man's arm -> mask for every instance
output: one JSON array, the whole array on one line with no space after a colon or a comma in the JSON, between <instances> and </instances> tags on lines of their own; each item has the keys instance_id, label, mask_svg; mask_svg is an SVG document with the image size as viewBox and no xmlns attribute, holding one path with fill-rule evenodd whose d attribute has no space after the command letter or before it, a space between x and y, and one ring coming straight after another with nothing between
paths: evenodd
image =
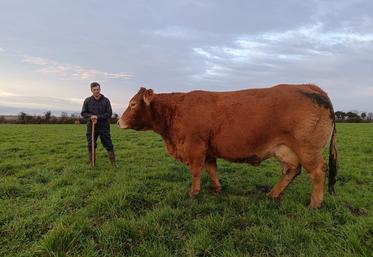
<instances>
[{"instance_id":1,"label":"man's arm","mask_svg":"<svg viewBox=\"0 0 373 257\"><path fill-rule=\"evenodd\" d=\"M92 115L88 110L88 99L84 99L86 100L84 101L81 113L81 116L86 119L89 119Z\"/></svg>"},{"instance_id":2,"label":"man's arm","mask_svg":"<svg viewBox=\"0 0 373 257\"><path fill-rule=\"evenodd\" d=\"M112 114L112 110L110 100L109 102L108 98L105 106L105 112L101 114L97 115L97 118L100 120L105 120L111 118Z\"/></svg>"}]
</instances>

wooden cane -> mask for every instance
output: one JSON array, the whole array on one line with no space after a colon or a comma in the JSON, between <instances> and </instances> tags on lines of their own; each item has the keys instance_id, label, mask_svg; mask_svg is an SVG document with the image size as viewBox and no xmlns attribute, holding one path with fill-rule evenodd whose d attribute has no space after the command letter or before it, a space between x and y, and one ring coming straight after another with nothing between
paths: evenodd
<instances>
[{"instance_id":1,"label":"wooden cane","mask_svg":"<svg viewBox=\"0 0 373 257\"><path fill-rule=\"evenodd\" d=\"M94 136L95 124L93 120L92 123L92 139L91 137L92 145L92 162L91 164L93 168L95 165L95 153Z\"/></svg>"}]
</instances>

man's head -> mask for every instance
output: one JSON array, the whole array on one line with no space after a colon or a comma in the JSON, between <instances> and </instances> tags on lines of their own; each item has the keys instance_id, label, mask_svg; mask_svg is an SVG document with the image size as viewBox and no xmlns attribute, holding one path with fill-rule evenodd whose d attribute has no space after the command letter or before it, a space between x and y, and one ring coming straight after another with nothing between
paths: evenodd
<instances>
[{"instance_id":1,"label":"man's head","mask_svg":"<svg viewBox=\"0 0 373 257\"><path fill-rule=\"evenodd\" d=\"M100 84L96 82L92 82L90 85L91 91L94 97L99 97L100 95Z\"/></svg>"}]
</instances>

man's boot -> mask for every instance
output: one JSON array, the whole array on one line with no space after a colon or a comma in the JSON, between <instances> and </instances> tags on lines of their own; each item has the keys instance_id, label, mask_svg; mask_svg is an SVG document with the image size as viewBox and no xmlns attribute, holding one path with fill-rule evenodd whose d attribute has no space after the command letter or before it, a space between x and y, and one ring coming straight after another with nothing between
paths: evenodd
<instances>
[{"instance_id":1,"label":"man's boot","mask_svg":"<svg viewBox=\"0 0 373 257\"><path fill-rule=\"evenodd\" d=\"M108 156L111 163L114 168L117 168L118 167L116 162L115 153L114 155L114 150L109 150L108 152Z\"/></svg>"}]
</instances>

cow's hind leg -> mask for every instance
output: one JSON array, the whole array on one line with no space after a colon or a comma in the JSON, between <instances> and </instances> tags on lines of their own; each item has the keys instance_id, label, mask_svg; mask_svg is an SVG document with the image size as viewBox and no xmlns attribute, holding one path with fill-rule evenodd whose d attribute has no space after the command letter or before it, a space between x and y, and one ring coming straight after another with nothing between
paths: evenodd
<instances>
[{"instance_id":1,"label":"cow's hind leg","mask_svg":"<svg viewBox=\"0 0 373 257\"><path fill-rule=\"evenodd\" d=\"M321 154L316 154L312 156L310 156L305 160L302 161L302 164L307 171L310 177L312 184L312 193L311 197L310 206L312 208L319 208L323 200L324 190L324 184L326 168L326 164Z\"/></svg>"},{"instance_id":2,"label":"cow's hind leg","mask_svg":"<svg viewBox=\"0 0 373 257\"><path fill-rule=\"evenodd\" d=\"M298 157L294 151L287 146L283 145L278 145L272 150L277 159L282 163L283 169L282 173L284 173L282 177L267 195L268 197L273 198L278 198L283 191L293 180L296 176L300 174L301 170L301 166L300 166Z\"/></svg>"},{"instance_id":3,"label":"cow's hind leg","mask_svg":"<svg viewBox=\"0 0 373 257\"><path fill-rule=\"evenodd\" d=\"M286 165L288 164L283 164L283 175L282 177L267 195L268 197L273 198L278 198L280 195L286 188L294 179L296 176L300 174L301 170L301 166L299 164L296 168L292 166Z\"/></svg>"},{"instance_id":4,"label":"cow's hind leg","mask_svg":"<svg viewBox=\"0 0 373 257\"><path fill-rule=\"evenodd\" d=\"M206 171L208 174L211 180L212 184L212 188L211 192L215 193L216 194L220 193L221 189L221 187L217 174L217 166L215 157L210 159L206 159L205 164Z\"/></svg>"}]
</instances>

